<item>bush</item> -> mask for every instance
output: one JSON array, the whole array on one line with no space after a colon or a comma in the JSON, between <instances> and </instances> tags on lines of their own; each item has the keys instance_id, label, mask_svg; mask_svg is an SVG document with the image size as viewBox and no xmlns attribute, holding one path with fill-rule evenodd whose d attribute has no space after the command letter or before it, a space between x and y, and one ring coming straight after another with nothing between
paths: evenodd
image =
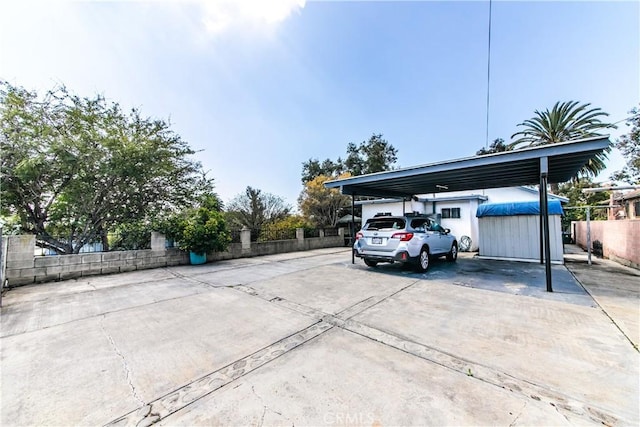
<instances>
[{"instance_id":1,"label":"bush","mask_svg":"<svg viewBox=\"0 0 640 427\"><path fill-rule=\"evenodd\" d=\"M200 254L216 251L225 251L231 241L231 234L227 227L227 224L223 214L219 209L219 205L213 200L205 198L200 207L190 209L179 214L166 218L159 227L160 231L164 233L167 238L175 241L180 249Z\"/></svg>"},{"instance_id":2,"label":"bush","mask_svg":"<svg viewBox=\"0 0 640 427\"><path fill-rule=\"evenodd\" d=\"M311 228L311 225L308 220L300 216L292 215L291 216L271 223L264 226L260 231L258 241L283 240L292 239L296 238L295 230L298 228L305 228L303 229Z\"/></svg>"},{"instance_id":3,"label":"bush","mask_svg":"<svg viewBox=\"0 0 640 427\"><path fill-rule=\"evenodd\" d=\"M228 245L231 241L231 236L222 213L217 211L213 211L202 207L187 215L183 223L182 234L177 239L179 248L188 251L200 254L215 251L223 251L227 249Z\"/></svg>"}]
</instances>

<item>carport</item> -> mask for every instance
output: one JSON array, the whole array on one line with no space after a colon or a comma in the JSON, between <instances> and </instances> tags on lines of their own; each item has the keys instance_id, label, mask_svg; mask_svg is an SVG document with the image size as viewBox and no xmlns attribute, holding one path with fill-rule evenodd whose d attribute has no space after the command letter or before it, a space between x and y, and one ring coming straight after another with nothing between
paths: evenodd
<instances>
[{"instance_id":1,"label":"carport","mask_svg":"<svg viewBox=\"0 0 640 427\"><path fill-rule=\"evenodd\" d=\"M553 292L552 287L548 205L547 184L565 182L574 177L581 168L597 155L607 149L611 144L607 135L542 146L481 156L477 156L458 159L329 181L324 184L326 188L339 188L342 194L352 195L352 212L356 196L367 196L388 197L409 200L418 194L436 193L444 191L460 191L539 184L540 188L540 262L545 264L547 292Z\"/></svg>"}]
</instances>

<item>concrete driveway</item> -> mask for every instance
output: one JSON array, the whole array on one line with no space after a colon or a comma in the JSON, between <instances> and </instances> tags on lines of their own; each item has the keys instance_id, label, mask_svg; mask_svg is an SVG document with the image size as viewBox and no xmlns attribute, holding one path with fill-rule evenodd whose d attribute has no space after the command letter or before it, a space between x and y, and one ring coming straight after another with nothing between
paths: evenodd
<instances>
[{"instance_id":1,"label":"concrete driveway","mask_svg":"<svg viewBox=\"0 0 640 427\"><path fill-rule=\"evenodd\" d=\"M581 263L553 267L555 293L544 293L544 271L541 265L480 260L462 256L456 264L435 261L425 275L391 265L370 269L357 260L352 266L349 249L337 248L135 272L17 288L4 294L1 331L1 425L295 425L635 425L639 425L639 357L637 345L639 275L599 264L586 271ZM589 292L574 279L574 275L585 283L606 267L606 282ZM622 293L617 291L617 274L629 276Z\"/></svg>"}]
</instances>

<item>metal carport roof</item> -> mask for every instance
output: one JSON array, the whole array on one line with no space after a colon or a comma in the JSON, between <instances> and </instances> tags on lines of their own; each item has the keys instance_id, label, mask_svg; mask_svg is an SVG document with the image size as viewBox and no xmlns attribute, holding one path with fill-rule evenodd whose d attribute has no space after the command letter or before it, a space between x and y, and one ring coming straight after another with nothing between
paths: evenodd
<instances>
[{"instance_id":1,"label":"metal carport roof","mask_svg":"<svg viewBox=\"0 0 640 427\"><path fill-rule=\"evenodd\" d=\"M355 195L403 198L409 198L418 194L435 193L443 191L456 191L540 184L540 231L541 235L540 262L545 264L547 291L552 292L551 266L550 262L548 202L547 184L569 181L588 161L608 148L611 144L607 135L524 149L447 161L330 181L323 184L328 188L339 188L342 193L352 196L352 213ZM352 251L352 263L355 257Z\"/></svg>"},{"instance_id":2,"label":"metal carport roof","mask_svg":"<svg viewBox=\"0 0 640 427\"><path fill-rule=\"evenodd\" d=\"M555 183L568 181L592 158L611 145L607 135L590 138L493 154L452 160L330 181L323 184L328 188L340 188L343 194L352 195L405 198L419 194L436 193L444 191L455 191L539 184L541 171L540 166L541 159L548 158L548 182Z\"/></svg>"}]
</instances>

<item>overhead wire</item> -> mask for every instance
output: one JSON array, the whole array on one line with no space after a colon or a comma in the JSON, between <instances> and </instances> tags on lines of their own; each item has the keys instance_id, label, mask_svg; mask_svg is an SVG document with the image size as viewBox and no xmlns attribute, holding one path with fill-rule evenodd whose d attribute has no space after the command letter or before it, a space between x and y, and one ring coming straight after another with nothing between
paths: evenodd
<instances>
[{"instance_id":1,"label":"overhead wire","mask_svg":"<svg viewBox=\"0 0 640 427\"><path fill-rule=\"evenodd\" d=\"M492 0L489 0L489 10L488 33L488 43L487 66L487 85L486 108L486 129L485 146L488 150L489 142L489 117L490 95L490 69L491 47L491 38L492 16Z\"/></svg>"}]
</instances>

